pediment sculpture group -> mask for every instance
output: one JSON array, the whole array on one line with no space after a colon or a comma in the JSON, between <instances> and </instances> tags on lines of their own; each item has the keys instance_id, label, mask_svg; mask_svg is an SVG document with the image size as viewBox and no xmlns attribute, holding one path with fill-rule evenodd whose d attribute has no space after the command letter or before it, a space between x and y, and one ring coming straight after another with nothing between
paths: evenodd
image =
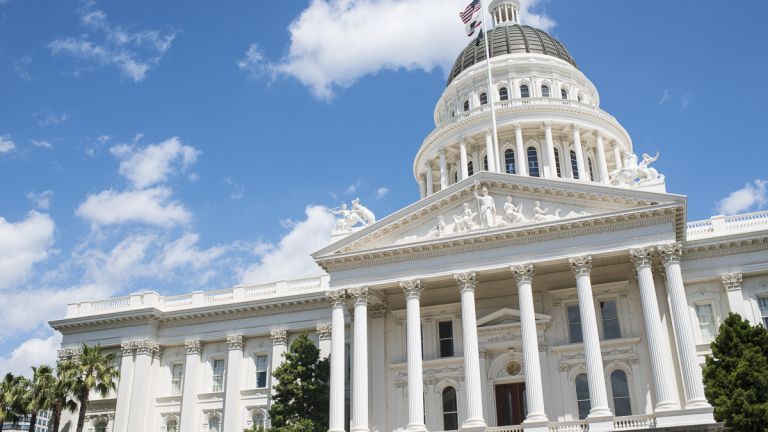
<instances>
[{"instance_id":1,"label":"pediment sculpture group","mask_svg":"<svg viewBox=\"0 0 768 432\"><path fill-rule=\"evenodd\" d=\"M374 213L366 207L361 204L359 198L355 198L351 203L351 210L344 202L340 207L329 209L329 212L337 216L334 231L339 232L348 232L359 226L361 227L373 224L376 220Z\"/></svg>"},{"instance_id":2,"label":"pediment sculpture group","mask_svg":"<svg viewBox=\"0 0 768 432\"><path fill-rule=\"evenodd\" d=\"M651 183L657 183L664 180L664 175L660 174L656 169L649 166L659 158L658 151L656 156L652 157L646 153L642 154L642 161L638 162L638 156L630 151L623 154L623 166L610 173L610 181L613 186L638 186Z\"/></svg>"}]
</instances>

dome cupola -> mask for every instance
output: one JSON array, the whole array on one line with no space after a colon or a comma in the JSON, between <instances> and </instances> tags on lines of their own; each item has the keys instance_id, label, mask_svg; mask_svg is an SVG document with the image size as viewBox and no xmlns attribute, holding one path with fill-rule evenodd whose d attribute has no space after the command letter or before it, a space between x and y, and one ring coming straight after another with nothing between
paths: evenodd
<instances>
[{"instance_id":1,"label":"dome cupola","mask_svg":"<svg viewBox=\"0 0 768 432\"><path fill-rule=\"evenodd\" d=\"M493 21L494 27L502 25L512 25L520 23L520 17L519 13L520 9L520 4L518 0L493 0L489 7Z\"/></svg>"}]
</instances>

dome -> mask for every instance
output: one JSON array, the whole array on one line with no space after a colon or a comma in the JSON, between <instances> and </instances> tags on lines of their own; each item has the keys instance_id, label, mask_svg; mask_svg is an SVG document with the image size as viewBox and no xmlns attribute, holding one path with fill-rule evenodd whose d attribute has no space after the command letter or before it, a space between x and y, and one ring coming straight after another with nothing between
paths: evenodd
<instances>
[{"instance_id":1,"label":"dome","mask_svg":"<svg viewBox=\"0 0 768 432\"><path fill-rule=\"evenodd\" d=\"M489 31L491 42L491 57L508 54L525 53L543 54L558 58L567 62L576 67L575 61L564 47L558 40L541 30L528 26L515 24L498 26ZM465 70L486 59L484 40L478 44L474 38L460 54L454 64L449 75L448 84Z\"/></svg>"}]
</instances>

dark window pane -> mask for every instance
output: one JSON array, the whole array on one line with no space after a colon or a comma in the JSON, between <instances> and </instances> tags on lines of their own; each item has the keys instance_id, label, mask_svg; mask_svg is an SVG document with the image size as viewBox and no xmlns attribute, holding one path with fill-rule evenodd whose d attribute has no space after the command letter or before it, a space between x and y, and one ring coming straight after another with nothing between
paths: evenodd
<instances>
[{"instance_id":1,"label":"dark window pane","mask_svg":"<svg viewBox=\"0 0 768 432\"><path fill-rule=\"evenodd\" d=\"M579 343L583 342L583 336L582 332L581 323L580 310L578 305L567 306L567 311L569 327L569 333L570 343Z\"/></svg>"},{"instance_id":2,"label":"dark window pane","mask_svg":"<svg viewBox=\"0 0 768 432\"><path fill-rule=\"evenodd\" d=\"M600 306L603 326L604 339L612 339L621 338L620 323L619 324L617 305L615 301L607 301L603 302L600 302Z\"/></svg>"},{"instance_id":3,"label":"dark window pane","mask_svg":"<svg viewBox=\"0 0 768 432\"><path fill-rule=\"evenodd\" d=\"M625 372L617 370L611 373L611 385L613 396L614 407L616 416L626 416L631 415L631 403L629 393L628 381Z\"/></svg>"},{"instance_id":4,"label":"dark window pane","mask_svg":"<svg viewBox=\"0 0 768 432\"><path fill-rule=\"evenodd\" d=\"M483 161L484 170L487 171L488 171L488 157L486 156L484 156Z\"/></svg>"},{"instance_id":5,"label":"dark window pane","mask_svg":"<svg viewBox=\"0 0 768 432\"><path fill-rule=\"evenodd\" d=\"M587 374L582 373L577 376L575 380L576 393L579 416L580 419L584 419L588 416L591 406Z\"/></svg>"},{"instance_id":6,"label":"dark window pane","mask_svg":"<svg viewBox=\"0 0 768 432\"><path fill-rule=\"evenodd\" d=\"M516 174L516 164L514 151L510 149L507 149L504 154L505 159L506 173Z\"/></svg>"},{"instance_id":7,"label":"dark window pane","mask_svg":"<svg viewBox=\"0 0 768 432\"><path fill-rule=\"evenodd\" d=\"M542 97L550 97L550 91L548 86L542 86L541 89L542 93Z\"/></svg>"},{"instance_id":8,"label":"dark window pane","mask_svg":"<svg viewBox=\"0 0 768 432\"><path fill-rule=\"evenodd\" d=\"M468 171L468 175L471 176L474 174L474 168L472 160L471 162L470 160L467 164Z\"/></svg>"},{"instance_id":9,"label":"dark window pane","mask_svg":"<svg viewBox=\"0 0 768 432\"><path fill-rule=\"evenodd\" d=\"M505 101L508 100L509 96L508 94L508 90L506 87L502 87L499 91L499 98L501 101Z\"/></svg>"},{"instance_id":10,"label":"dark window pane","mask_svg":"<svg viewBox=\"0 0 768 432\"><path fill-rule=\"evenodd\" d=\"M439 322L438 325L439 341L440 357L451 357L454 355L453 332L453 325L452 321L447 321L443 322Z\"/></svg>"},{"instance_id":11,"label":"dark window pane","mask_svg":"<svg viewBox=\"0 0 768 432\"><path fill-rule=\"evenodd\" d=\"M443 429L447 431L452 430L458 430L458 415L456 394L455 389L451 387L447 387L442 392L442 401L443 423Z\"/></svg>"},{"instance_id":12,"label":"dark window pane","mask_svg":"<svg viewBox=\"0 0 768 432\"><path fill-rule=\"evenodd\" d=\"M529 169L529 175L535 177L539 177L539 164L537 155L537 151L535 147L529 147L527 150Z\"/></svg>"},{"instance_id":13,"label":"dark window pane","mask_svg":"<svg viewBox=\"0 0 768 432\"><path fill-rule=\"evenodd\" d=\"M561 92L561 96L563 100L568 99L568 93L566 89L562 89Z\"/></svg>"},{"instance_id":14,"label":"dark window pane","mask_svg":"<svg viewBox=\"0 0 768 432\"><path fill-rule=\"evenodd\" d=\"M463 107L464 111L468 111L470 108L469 102L467 101L465 101L463 105Z\"/></svg>"},{"instance_id":15,"label":"dark window pane","mask_svg":"<svg viewBox=\"0 0 768 432\"><path fill-rule=\"evenodd\" d=\"M591 409L591 404L589 400L585 400L587 401L579 401L578 403L579 417L580 420L586 419L589 414L589 412Z\"/></svg>"},{"instance_id":16,"label":"dark window pane","mask_svg":"<svg viewBox=\"0 0 768 432\"><path fill-rule=\"evenodd\" d=\"M575 179L579 179L579 172L578 168L577 157L575 151L570 151L571 167L572 167L573 177Z\"/></svg>"},{"instance_id":17,"label":"dark window pane","mask_svg":"<svg viewBox=\"0 0 768 432\"><path fill-rule=\"evenodd\" d=\"M530 93L529 88L527 85L522 85L520 88L522 98L526 98L530 97Z\"/></svg>"},{"instance_id":18,"label":"dark window pane","mask_svg":"<svg viewBox=\"0 0 768 432\"><path fill-rule=\"evenodd\" d=\"M554 151L556 168L557 176L561 178L562 177L559 152L555 147Z\"/></svg>"},{"instance_id":19,"label":"dark window pane","mask_svg":"<svg viewBox=\"0 0 768 432\"><path fill-rule=\"evenodd\" d=\"M594 171L592 161L591 159L588 159L588 167L590 179L591 181L595 181Z\"/></svg>"},{"instance_id":20,"label":"dark window pane","mask_svg":"<svg viewBox=\"0 0 768 432\"><path fill-rule=\"evenodd\" d=\"M480 104L483 105L487 104L488 100L487 95L486 93L481 93L479 98L480 100Z\"/></svg>"},{"instance_id":21,"label":"dark window pane","mask_svg":"<svg viewBox=\"0 0 768 432\"><path fill-rule=\"evenodd\" d=\"M452 338L453 336L453 331L452 321L445 321L438 324L439 328L439 335L440 339L448 338Z\"/></svg>"}]
</instances>

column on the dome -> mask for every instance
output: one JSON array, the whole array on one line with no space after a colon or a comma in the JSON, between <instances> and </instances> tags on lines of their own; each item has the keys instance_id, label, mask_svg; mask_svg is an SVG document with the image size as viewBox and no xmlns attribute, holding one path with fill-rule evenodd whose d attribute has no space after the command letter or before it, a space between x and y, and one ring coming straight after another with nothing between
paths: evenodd
<instances>
[{"instance_id":1,"label":"column on the dome","mask_svg":"<svg viewBox=\"0 0 768 432\"><path fill-rule=\"evenodd\" d=\"M527 155L525 151L523 139L522 126L518 123L514 123L513 125L515 129L515 144L516 168L517 174L527 176L529 175L528 168Z\"/></svg>"},{"instance_id":2,"label":"column on the dome","mask_svg":"<svg viewBox=\"0 0 768 432\"><path fill-rule=\"evenodd\" d=\"M316 330L318 337L318 347L320 354L321 359L329 358L331 351L331 324L321 324L316 326Z\"/></svg>"},{"instance_id":3,"label":"column on the dome","mask_svg":"<svg viewBox=\"0 0 768 432\"><path fill-rule=\"evenodd\" d=\"M547 164L545 171L547 178L553 179L557 178L557 174L555 157L554 144L553 140L551 122L544 122L543 125L545 133L546 152L546 156Z\"/></svg>"},{"instance_id":4,"label":"column on the dome","mask_svg":"<svg viewBox=\"0 0 768 432\"><path fill-rule=\"evenodd\" d=\"M600 131L595 131L596 142L597 152L597 160L600 182L604 184L609 184L609 178L607 166L607 162L604 145L604 139Z\"/></svg>"},{"instance_id":5,"label":"column on the dome","mask_svg":"<svg viewBox=\"0 0 768 432\"><path fill-rule=\"evenodd\" d=\"M583 149L581 140L581 136L579 127L575 124L573 124L573 137L575 153L576 153L577 165L580 180L589 181L589 175L586 169Z\"/></svg>"},{"instance_id":6,"label":"column on the dome","mask_svg":"<svg viewBox=\"0 0 768 432\"><path fill-rule=\"evenodd\" d=\"M743 277L741 273L730 273L721 275L721 281L726 291L728 301L731 312L741 315L745 319L751 319L747 315L747 310L745 306L744 298L742 290L743 286Z\"/></svg>"},{"instance_id":7,"label":"column on the dome","mask_svg":"<svg viewBox=\"0 0 768 432\"><path fill-rule=\"evenodd\" d=\"M676 398L677 389L670 345L661 320L652 269L654 253L654 248L630 249L630 258L636 271L639 287L645 328L651 363L651 367L656 399L655 411L675 410L680 408Z\"/></svg>"},{"instance_id":8,"label":"column on the dome","mask_svg":"<svg viewBox=\"0 0 768 432\"><path fill-rule=\"evenodd\" d=\"M465 381L466 394L465 398L467 406L466 418L462 425L462 430L477 429L484 431L487 426L483 413L483 400L479 356L479 350L475 304L475 288L477 280L475 272L455 273L453 278L457 283L461 297L462 332Z\"/></svg>"},{"instance_id":9,"label":"column on the dome","mask_svg":"<svg viewBox=\"0 0 768 432\"><path fill-rule=\"evenodd\" d=\"M570 258L569 262L576 277L578 301L579 305L584 346L584 352L586 363L591 405L589 417L601 417L612 416L608 403L601 348L597 324L591 281L592 258L589 254L584 256Z\"/></svg>"},{"instance_id":10,"label":"column on the dome","mask_svg":"<svg viewBox=\"0 0 768 432\"><path fill-rule=\"evenodd\" d=\"M408 424L405 430L409 432L423 432L427 430L424 421L423 376L422 365L420 299L423 288L420 280L409 280L399 282L406 298L407 332L407 358Z\"/></svg>"},{"instance_id":11,"label":"column on the dome","mask_svg":"<svg viewBox=\"0 0 768 432\"><path fill-rule=\"evenodd\" d=\"M488 168L487 166L487 171L492 172L496 171L495 167L494 156L495 155L494 150L494 143L493 145L494 140L493 136L492 131L488 129L485 132L486 152L487 162ZM481 168L485 168L483 165Z\"/></svg>"},{"instance_id":12,"label":"column on the dome","mask_svg":"<svg viewBox=\"0 0 768 432\"><path fill-rule=\"evenodd\" d=\"M352 423L351 432L369 432L368 405L368 303L369 294L368 287L361 287L348 290L354 305L353 357L352 402Z\"/></svg>"},{"instance_id":13,"label":"column on the dome","mask_svg":"<svg viewBox=\"0 0 768 432\"><path fill-rule=\"evenodd\" d=\"M197 398L199 391L199 382L198 378L201 373L201 343L199 339L185 340L186 352L183 381L181 409L180 430L197 430L199 427L198 422Z\"/></svg>"},{"instance_id":14,"label":"column on the dome","mask_svg":"<svg viewBox=\"0 0 768 432\"><path fill-rule=\"evenodd\" d=\"M686 408L710 407L704 393L701 368L697 359L697 352L690 319L687 300L682 275L680 263L682 252L682 244L677 242L672 244L664 245L658 247L665 268L669 303L674 325L674 329L685 387L686 399Z\"/></svg>"},{"instance_id":15,"label":"column on the dome","mask_svg":"<svg viewBox=\"0 0 768 432\"><path fill-rule=\"evenodd\" d=\"M570 145L569 138L566 133L560 136L560 141L561 147L564 152L563 157L564 163L563 165L564 171L563 175L565 178L572 179L574 178L570 155Z\"/></svg>"},{"instance_id":16,"label":"column on the dome","mask_svg":"<svg viewBox=\"0 0 768 432\"><path fill-rule=\"evenodd\" d=\"M272 371L276 370L284 361L284 355L288 349L287 342L288 344L288 332L283 329L274 329L276 330L271 330L270 335L272 342L271 365ZM270 376L271 383L270 385L273 396L275 393L275 387L277 383L277 378Z\"/></svg>"},{"instance_id":17,"label":"column on the dome","mask_svg":"<svg viewBox=\"0 0 768 432\"><path fill-rule=\"evenodd\" d=\"M431 161L427 161L425 165L426 171L426 194L427 196L431 196L434 192L433 187L434 189L433 182L432 165Z\"/></svg>"},{"instance_id":18,"label":"column on the dome","mask_svg":"<svg viewBox=\"0 0 768 432\"><path fill-rule=\"evenodd\" d=\"M224 407L223 432L242 432L242 428L240 394L243 377L241 372L243 361L243 339L242 335L232 335L227 337L228 348L227 361L226 381Z\"/></svg>"},{"instance_id":19,"label":"column on the dome","mask_svg":"<svg viewBox=\"0 0 768 432\"><path fill-rule=\"evenodd\" d=\"M439 159L440 181L440 191L448 187L448 177L446 159L445 151L440 149L439 154Z\"/></svg>"},{"instance_id":20,"label":"column on the dome","mask_svg":"<svg viewBox=\"0 0 768 432\"><path fill-rule=\"evenodd\" d=\"M128 420L128 431L134 431L145 430L148 416L148 402L150 398L150 387L151 379L146 379L150 376L152 363L159 353L159 346L156 342L149 340L136 342L136 356L134 374L134 380L130 405L130 416Z\"/></svg>"},{"instance_id":21,"label":"column on the dome","mask_svg":"<svg viewBox=\"0 0 768 432\"><path fill-rule=\"evenodd\" d=\"M619 145L617 141L613 141L613 152L616 169L619 169L623 167L622 153Z\"/></svg>"},{"instance_id":22,"label":"column on the dome","mask_svg":"<svg viewBox=\"0 0 768 432\"><path fill-rule=\"evenodd\" d=\"M467 156L466 143L462 138L459 143L460 163L460 170L461 180L468 178L468 163Z\"/></svg>"},{"instance_id":23,"label":"column on the dome","mask_svg":"<svg viewBox=\"0 0 768 432\"><path fill-rule=\"evenodd\" d=\"M422 199L426 197L426 181L423 176L419 176L419 181L418 179L420 194L420 199Z\"/></svg>"},{"instance_id":24,"label":"column on the dome","mask_svg":"<svg viewBox=\"0 0 768 432\"><path fill-rule=\"evenodd\" d=\"M329 432L344 432L345 412L345 337L344 309L346 300L346 292L343 290L335 290L325 293L332 305L331 340L331 352L329 417Z\"/></svg>"},{"instance_id":25,"label":"column on the dome","mask_svg":"<svg viewBox=\"0 0 768 432\"><path fill-rule=\"evenodd\" d=\"M131 397L134 372L134 361L135 347L133 342L121 343L121 350L120 377L118 383L115 417L114 432L128 432L128 423Z\"/></svg>"},{"instance_id":26,"label":"column on the dome","mask_svg":"<svg viewBox=\"0 0 768 432\"><path fill-rule=\"evenodd\" d=\"M521 335L523 346L523 359L525 367L525 379L527 410L526 423L544 423L548 421L545 411L542 376L539 355L538 339L532 289L532 279L534 275L534 266L530 264L512 266L511 270L517 283L520 313Z\"/></svg>"}]
</instances>

